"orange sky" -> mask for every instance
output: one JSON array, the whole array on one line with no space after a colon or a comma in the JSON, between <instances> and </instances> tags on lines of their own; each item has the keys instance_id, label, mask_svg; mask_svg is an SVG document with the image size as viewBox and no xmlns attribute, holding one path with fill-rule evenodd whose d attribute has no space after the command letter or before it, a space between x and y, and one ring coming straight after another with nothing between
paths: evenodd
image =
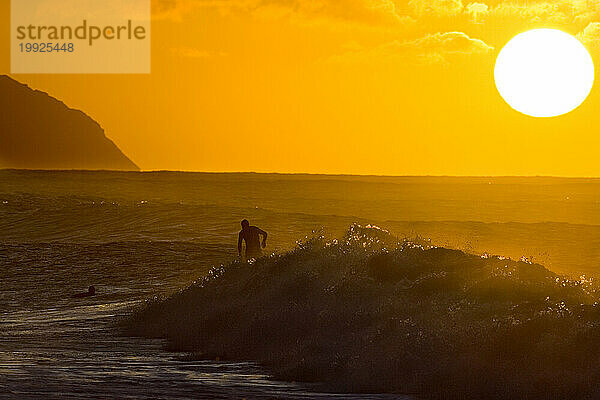
<instances>
[{"instance_id":1,"label":"orange sky","mask_svg":"<svg viewBox=\"0 0 600 400\"><path fill-rule=\"evenodd\" d=\"M380 174L405 175L531 175L600 176L600 140L596 131L600 123L600 93L596 86L587 101L572 113L553 119L536 119L519 114L504 103L494 87L493 68L498 52L511 37L525 30L550 26L580 36L597 64L600 59L600 23L600 0L525 1L393 0L153 0L152 75L11 75L16 79L44 91L89 114L104 127L108 136L143 169ZM3 23L0 47L0 70L9 73L9 26ZM9 22L9 0L0 0L2 19Z\"/></svg>"}]
</instances>

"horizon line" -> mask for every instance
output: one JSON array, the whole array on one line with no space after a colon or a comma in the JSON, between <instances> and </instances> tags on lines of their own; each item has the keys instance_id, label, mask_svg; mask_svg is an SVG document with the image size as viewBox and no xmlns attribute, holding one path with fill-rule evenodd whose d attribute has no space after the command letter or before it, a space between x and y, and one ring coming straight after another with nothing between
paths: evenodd
<instances>
[{"instance_id":1,"label":"horizon line","mask_svg":"<svg viewBox=\"0 0 600 400\"><path fill-rule=\"evenodd\" d=\"M600 179L600 176L555 175L437 175L433 174L413 175L359 174L361 173L329 173L307 172L280 172L276 171L272 172L256 171L213 171L191 170L148 169L132 170L90 169L45 169L11 168L0 168L0 172L12 171L17 172L75 172L94 173L101 172L124 173L140 174L163 173L208 174L243 174L266 175L284 175L297 176L301 175L316 176L347 177L391 178L540 178L563 179Z\"/></svg>"}]
</instances>

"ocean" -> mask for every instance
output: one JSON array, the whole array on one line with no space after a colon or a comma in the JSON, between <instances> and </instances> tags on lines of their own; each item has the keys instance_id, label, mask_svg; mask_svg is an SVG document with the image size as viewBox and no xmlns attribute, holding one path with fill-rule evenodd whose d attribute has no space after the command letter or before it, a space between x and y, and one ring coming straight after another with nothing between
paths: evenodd
<instances>
[{"instance_id":1,"label":"ocean","mask_svg":"<svg viewBox=\"0 0 600 400\"><path fill-rule=\"evenodd\" d=\"M206 398L288 399L305 398L407 398L402 396L316 394L312 386L271 380L268 372L250 362L195 361L184 354L169 352L161 341L119 336L115 324L147 299L166 296L185 288L213 267L235 259L240 219L246 218L269 233L268 252L282 252L293 248L298 240L317 235L340 237L352 223L377 225L400 237L420 237L439 245L478 254L493 254L540 263L556 272L574 277L597 275L600 252L600 179L526 178L376 177L260 174L80 172L22 171L0 170L0 398L162 398L169 399ZM94 284L97 296L76 300L70 296L85 289Z\"/></svg>"}]
</instances>

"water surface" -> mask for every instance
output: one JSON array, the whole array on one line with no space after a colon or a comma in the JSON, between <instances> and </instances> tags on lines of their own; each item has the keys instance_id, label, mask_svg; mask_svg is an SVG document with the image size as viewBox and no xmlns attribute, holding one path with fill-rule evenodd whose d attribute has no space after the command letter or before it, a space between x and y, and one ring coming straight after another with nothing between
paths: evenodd
<instances>
[{"instance_id":1,"label":"water surface","mask_svg":"<svg viewBox=\"0 0 600 400\"><path fill-rule=\"evenodd\" d=\"M487 252L519 258L525 256L569 275L596 274L600 257L600 180L535 178L403 178L304 176L236 174L0 171L0 397L13 398L173 398L336 398L334 394L316 394L310 386L272 381L261 367L245 362L190 361L185 355L166 352L161 341L118 337L113 324L143 300L181 290L212 267L235 258L238 223L244 217L269 232L269 251L284 251L293 247L298 239L318 233L339 237L352 222L380 224L399 236L423 235L436 243L480 253ZM97 297L76 300L69 297L90 285L97 287Z\"/></svg>"}]
</instances>

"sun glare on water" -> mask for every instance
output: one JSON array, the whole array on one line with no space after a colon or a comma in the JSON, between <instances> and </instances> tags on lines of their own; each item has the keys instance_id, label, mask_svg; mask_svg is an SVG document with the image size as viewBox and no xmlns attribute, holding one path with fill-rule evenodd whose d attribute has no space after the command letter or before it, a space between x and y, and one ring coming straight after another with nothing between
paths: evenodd
<instances>
[{"instance_id":1,"label":"sun glare on water","mask_svg":"<svg viewBox=\"0 0 600 400\"><path fill-rule=\"evenodd\" d=\"M499 53L495 68L495 80L499 93L510 106L521 113L535 117L554 117L570 112L582 104L591 91L594 81L594 64L588 51L576 38L562 31L551 29L537 29L522 33L513 38Z\"/></svg>"}]
</instances>

